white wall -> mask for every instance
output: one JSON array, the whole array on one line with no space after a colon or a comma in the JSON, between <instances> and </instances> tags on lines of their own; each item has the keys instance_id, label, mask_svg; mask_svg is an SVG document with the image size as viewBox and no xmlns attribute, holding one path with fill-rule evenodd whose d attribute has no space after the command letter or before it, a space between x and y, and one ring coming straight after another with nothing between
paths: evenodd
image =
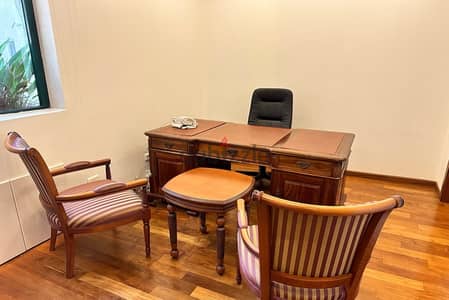
<instances>
[{"instance_id":1,"label":"white wall","mask_svg":"<svg viewBox=\"0 0 449 300\"><path fill-rule=\"evenodd\" d=\"M55 76L55 66L59 65L60 90L52 83L52 103L66 106L64 112L0 122L0 140L4 139L7 131L16 130L41 151L50 165L80 160L111 157L113 176L125 180L142 174L146 140L142 132L166 123L171 116L181 114L242 122L246 122L252 89L264 86L281 86L291 88L295 96L294 127L349 131L357 134L349 169L369 172L420 178L440 181L449 153L449 144L444 148L442 141L448 138L449 90L446 85L449 72L449 2L441 0L383 0L370 2L351 0L334 1L328 0L225 0L134 0L130 1L86 0L68 1L48 0L51 19L46 19L44 7L40 11L41 35L45 41L43 47L48 55L49 30L53 29L57 56L51 55L45 58L49 75ZM18 158L0 147L0 182L5 181L12 188L16 207L26 207L29 200L38 207L34 188L28 180L21 180L25 186L19 186L15 178L27 174ZM20 211L12 218L20 220L21 230L34 222L32 212ZM16 241L19 248L46 237L24 234L24 239ZM102 169L60 182L62 186L85 179L93 173L104 174ZM45 4L47 0L37 0L36 3Z\"/></svg>"},{"instance_id":2,"label":"white wall","mask_svg":"<svg viewBox=\"0 0 449 300\"><path fill-rule=\"evenodd\" d=\"M168 0L98 1L85 0L69 1L50 0L49 4L62 83L62 94L53 97L63 97L66 111L0 122L0 140L4 141L7 131L16 130L33 146L39 149L50 165L75 161L108 157L112 158L112 176L122 180L130 180L143 174L145 152L147 143L144 134L146 130L168 123L170 117L178 114L201 115L197 108L201 105L202 76L204 72L201 56L199 25L199 1ZM33 185L29 179L17 184L15 178L27 173L18 157L0 147L0 181L11 181L10 186L20 192L15 200L19 215L27 219L21 224L28 247L49 235L46 225L39 222L41 230L29 232L27 224L31 224L42 216ZM75 178L84 182L90 174L97 173L103 177L104 171L100 169ZM33 212L23 211L21 207L36 207ZM48 23L44 16L39 15L39 23ZM3 210L0 214L11 215L17 212ZM38 6L47 4L47 0L38 0ZM48 36L47 26L40 36ZM62 99L51 99L59 103ZM7 236L1 234L0 240Z\"/></svg>"},{"instance_id":3,"label":"white wall","mask_svg":"<svg viewBox=\"0 0 449 300\"><path fill-rule=\"evenodd\" d=\"M227 1L214 0L207 3L209 22L208 73L206 86L209 103L207 114L215 118L246 122L250 96L254 88L264 86L281 86L291 88L294 92L294 104L295 108L293 126L354 132L356 136L349 168L353 170L435 180L438 172L440 152L449 110L447 79L449 75L449 1L398 0L362 1L353 0L333 1L329 0Z\"/></svg>"}]
</instances>

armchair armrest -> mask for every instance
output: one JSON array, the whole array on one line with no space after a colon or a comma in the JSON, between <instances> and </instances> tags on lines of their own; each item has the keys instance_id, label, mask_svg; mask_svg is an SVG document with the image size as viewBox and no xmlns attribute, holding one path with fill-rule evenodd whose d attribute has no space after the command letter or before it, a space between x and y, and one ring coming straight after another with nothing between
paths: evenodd
<instances>
[{"instance_id":1,"label":"armchair armrest","mask_svg":"<svg viewBox=\"0 0 449 300\"><path fill-rule=\"evenodd\" d=\"M256 246L251 240L248 231L248 218L245 207L245 200L243 199L238 199L237 202L237 217L240 236L241 236L242 240L246 246L249 250L251 252L256 256L258 257L259 255L259 250Z\"/></svg>"},{"instance_id":2,"label":"armchair armrest","mask_svg":"<svg viewBox=\"0 0 449 300\"><path fill-rule=\"evenodd\" d=\"M99 159L101 160L89 161L79 161L67 164L62 167L51 170L50 172L52 176L57 176L59 175L90 168L96 167L104 165L106 166L106 174L108 179L110 179L110 175L109 166L112 160L108 159Z\"/></svg>"},{"instance_id":3,"label":"armchair armrest","mask_svg":"<svg viewBox=\"0 0 449 300\"><path fill-rule=\"evenodd\" d=\"M253 242L250 238L248 231L248 228L239 228L240 235L242 239L243 242L251 253L258 257L259 257L259 250L258 248Z\"/></svg>"},{"instance_id":4,"label":"armchair armrest","mask_svg":"<svg viewBox=\"0 0 449 300\"><path fill-rule=\"evenodd\" d=\"M245 204L245 200L243 199L238 199L237 202L237 213L238 227L240 228L244 228L248 227L248 217L246 211Z\"/></svg>"},{"instance_id":5,"label":"armchair armrest","mask_svg":"<svg viewBox=\"0 0 449 300\"><path fill-rule=\"evenodd\" d=\"M113 183L108 183L101 185L97 187L93 190L96 193L106 193L110 191L114 191L118 189L126 188L126 183L118 182L111 182Z\"/></svg>"},{"instance_id":6,"label":"armchair armrest","mask_svg":"<svg viewBox=\"0 0 449 300\"><path fill-rule=\"evenodd\" d=\"M57 195L55 200L58 202L62 202L77 201L114 193L144 186L147 184L147 179L139 179L125 183L121 183L117 182L109 183L96 187L94 190L86 192L73 194Z\"/></svg>"}]
</instances>

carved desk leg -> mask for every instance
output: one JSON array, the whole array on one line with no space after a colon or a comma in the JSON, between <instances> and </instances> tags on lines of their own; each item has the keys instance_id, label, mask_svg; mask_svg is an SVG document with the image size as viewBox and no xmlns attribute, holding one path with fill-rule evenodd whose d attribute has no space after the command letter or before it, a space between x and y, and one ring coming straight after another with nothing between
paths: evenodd
<instances>
[{"instance_id":1,"label":"carved desk leg","mask_svg":"<svg viewBox=\"0 0 449 300\"><path fill-rule=\"evenodd\" d=\"M175 207L169 203L168 203L167 207L168 211L168 221L170 238L171 248L171 254L172 258L178 258L178 254L179 254L177 247L177 223L176 216Z\"/></svg>"},{"instance_id":2,"label":"carved desk leg","mask_svg":"<svg viewBox=\"0 0 449 300\"><path fill-rule=\"evenodd\" d=\"M225 236L225 230L224 223L225 225L224 215L218 213L216 222L217 226L216 232L217 236L217 259L216 270L219 275L223 275L225 270L224 265L224 258Z\"/></svg>"},{"instance_id":3,"label":"carved desk leg","mask_svg":"<svg viewBox=\"0 0 449 300\"><path fill-rule=\"evenodd\" d=\"M207 234L208 233L206 223L206 214L205 212L201 212L200 215L200 232L204 234Z\"/></svg>"}]
</instances>

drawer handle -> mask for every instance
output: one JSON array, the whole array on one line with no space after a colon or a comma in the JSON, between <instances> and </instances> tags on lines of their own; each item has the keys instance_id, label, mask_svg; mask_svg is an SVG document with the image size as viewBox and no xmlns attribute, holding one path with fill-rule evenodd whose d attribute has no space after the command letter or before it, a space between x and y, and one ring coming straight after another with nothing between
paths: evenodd
<instances>
[{"instance_id":1,"label":"drawer handle","mask_svg":"<svg viewBox=\"0 0 449 300\"><path fill-rule=\"evenodd\" d=\"M238 154L238 150L233 149L230 149L226 150L226 153L231 156L234 156Z\"/></svg>"},{"instance_id":2,"label":"drawer handle","mask_svg":"<svg viewBox=\"0 0 449 300\"><path fill-rule=\"evenodd\" d=\"M303 161L299 161L295 164L299 165L297 166L303 169L306 169L310 167L311 165L311 163Z\"/></svg>"},{"instance_id":3,"label":"drawer handle","mask_svg":"<svg viewBox=\"0 0 449 300\"><path fill-rule=\"evenodd\" d=\"M170 143L165 143L164 145L165 147L170 149L173 148L174 144Z\"/></svg>"}]
</instances>

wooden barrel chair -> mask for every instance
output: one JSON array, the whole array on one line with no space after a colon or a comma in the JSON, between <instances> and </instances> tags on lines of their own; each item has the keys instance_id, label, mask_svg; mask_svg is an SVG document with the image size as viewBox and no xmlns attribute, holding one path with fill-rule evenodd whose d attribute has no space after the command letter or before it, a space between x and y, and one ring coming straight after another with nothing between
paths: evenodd
<instances>
[{"instance_id":1,"label":"wooden barrel chair","mask_svg":"<svg viewBox=\"0 0 449 300\"><path fill-rule=\"evenodd\" d=\"M404 200L398 196L379 201L347 206L330 206L314 205L288 201L256 191L252 196L258 203L258 225L249 225L244 200L238 200L238 253L240 270L249 286L261 299L298 299L331 300L355 299L358 293L361 278L384 223L392 210L403 206Z\"/></svg>"},{"instance_id":2,"label":"wooden barrel chair","mask_svg":"<svg viewBox=\"0 0 449 300\"><path fill-rule=\"evenodd\" d=\"M40 193L40 201L45 210L51 228L50 251L54 251L57 233L62 232L64 236L66 255L66 278L73 278L74 266L74 234L95 232L109 229L139 220L143 220L146 257L150 255L149 221L151 217L150 210L146 202L146 197L140 198L134 190L147 184L146 178L123 183L111 180L110 159L105 159L94 161L82 161L69 164L57 169L50 170L38 150L29 146L23 138L16 132L10 132L5 141L5 146L9 152L18 154L23 161ZM53 177L59 175L104 165L106 170L106 180L100 180L76 186L60 192L57 188Z\"/></svg>"}]
</instances>

